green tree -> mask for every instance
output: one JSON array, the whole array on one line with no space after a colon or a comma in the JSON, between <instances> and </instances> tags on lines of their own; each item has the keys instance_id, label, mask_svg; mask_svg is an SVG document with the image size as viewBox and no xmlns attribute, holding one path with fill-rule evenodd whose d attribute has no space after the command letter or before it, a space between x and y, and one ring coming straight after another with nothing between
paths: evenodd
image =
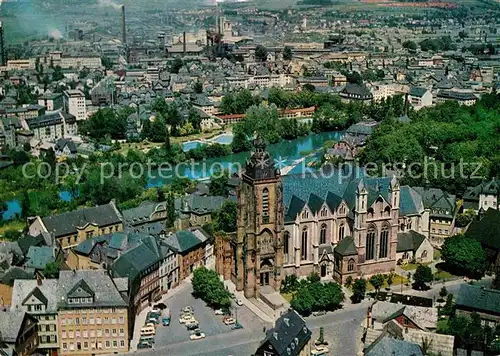
<instances>
[{"instance_id":1,"label":"green tree","mask_svg":"<svg viewBox=\"0 0 500 356\"><path fill-rule=\"evenodd\" d=\"M390 289L391 287L391 286L393 283L394 274L392 271L388 276L387 280L387 284Z\"/></svg>"},{"instance_id":2,"label":"green tree","mask_svg":"<svg viewBox=\"0 0 500 356\"><path fill-rule=\"evenodd\" d=\"M298 289L300 284L299 283L298 278L295 274L291 274L286 276L281 285L281 292L284 293L289 293L296 292Z\"/></svg>"},{"instance_id":3,"label":"green tree","mask_svg":"<svg viewBox=\"0 0 500 356\"><path fill-rule=\"evenodd\" d=\"M433 278L432 271L430 267L419 264L413 276L415 289L419 289L420 290L426 288L426 283L432 282Z\"/></svg>"},{"instance_id":4,"label":"green tree","mask_svg":"<svg viewBox=\"0 0 500 356\"><path fill-rule=\"evenodd\" d=\"M448 294L448 292L445 286L443 286L440 291L439 294L441 298L443 298L447 296Z\"/></svg>"},{"instance_id":5,"label":"green tree","mask_svg":"<svg viewBox=\"0 0 500 356\"><path fill-rule=\"evenodd\" d=\"M3 217L4 211L5 213L8 209L7 203L3 201L0 201L0 222L3 221Z\"/></svg>"},{"instance_id":6,"label":"green tree","mask_svg":"<svg viewBox=\"0 0 500 356\"><path fill-rule=\"evenodd\" d=\"M237 228L237 215L238 211L236 202L232 200L226 200L223 204L219 210L212 213L213 230L217 232L221 231L226 232L235 232Z\"/></svg>"},{"instance_id":7,"label":"green tree","mask_svg":"<svg viewBox=\"0 0 500 356\"><path fill-rule=\"evenodd\" d=\"M25 219L31 216L32 212L30 197L27 191L26 191L24 192L23 193L23 197L21 201L21 214L24 219Z\"/></svg>"},{"instance_id":8,"label":"green tree","mask_svg":"<svg viewBox=\"0 0 500 356\"><path fill-rule=\"evenodd\" d=\"M358 278L354 281L353 288L353 294L351 298L353 303L359 303L364 299L366 291L366 280L362 278Z\"/></svg>"},{"instance_id":9,"label":"green tree","mask_svg":"<svg viewBox=\"0 0 500 356\"><path fill-rule=\"evenodd\" d=\"M249 141L242 125L235 125L233 128L233 140L231 143L231 148L234 153L245 151L249 149L250 149L251 145Z\"/></svg>"},{"instance_id":10,"label":"green tree","mask_svg":"<svg viewBox=\"0 0 500 356\"><path fill-rule=\"evenodd\" d=\"M64 79L64 75L60 66L56 66L55 68L54 66L54 70L52 74L52 81L59 81L63 79Z\"/></svg>"},{"instance_id":11,"label":"green tree","mask_svg":"<svg viewBox=\"0 0 500 356\"><path fill-rule=\"evenodd\" d=\"M173 62L171 66L171 72L175 74L179 73L179 71L183 66L183 62L181 58L180 57L176 57Z\"/></svg>"},{"instance_id":12,"label":"green tree","mask_svg":"<svg viewBox=\"0 0 500 356\"><path fill-rule=\"evenodd\" d=\"M59 278L59 275L60 267L59 263L53 261L46 264L43 271L43 274L45 278Z\"/></svg>"},{"instance_id":13,"label":"green tree","mask_svg":"<svg viewBox=\"0 0 500 356\"><path fill-rule=\"evenodd\" d=\"M195 93L198 93L199 94L203 92L203 84L200 82L196 82L194 85L193 90L194 88Z\"/></svg>"},{"instance_id":14,"label":"green tree","mask_svg":"<svg viewBox=\"0 0 500 356\"><path fill-rule=\"evenodd\" d=\"M478 279L484 275L488 265L487 256L480 243L474 239L468 238L463 235L456 235L445 239L441 252L441 257L449 269Z\"/></svg>"},{"instance_id":15,"label":"green tree","mask_svg":"<svg viewBox=\"0 0 500 356\"><path fill-rule=\"evenodd\" d=\"M292 48L288 46L285 46L283 54L283 59L286 60L291 60L292 58Z\"/></svg>"},{"instance_id":16,"label":"green tree","mask_svg":"<svg viewBox=\"0 0 500 356\"><path fill-rule=\"evenodd\" d=\"M349 276L346 278L345 287L349 288L353 283L353 280L352 276Z\"/></svg>"},{"instance_id":17,"label":"green tree","mask_svg":"<svg viewBox=\"0 0 500 356\"><path fill-rule=\"evenodd\" d=\"M79 127L80 132L94 139L102 139L108 136L114 139L124 139L127 126L127 117L131 112L131 108L122 109L119 113L110 108L103 108L105 109L100 109L87 120L81 123Z\"/></svg>"},{"instance_id":18,"label":"green tree","mask_svg":"<svg viewBox=\"0 0 500 356\"><path fill-rule=\"evenodd\" d=\"M454 304L453 303L453 294L448 294L447 297L445 304L441 310L440 311L442 315L452 315L453 311Z\"/></svg>"},{"instance_id":19,"label":"green tree","mask_svg":"<svg viewBox=\"0 0 500 356\"><path fill-rule=\"evenodd\" d=\"M192 293L194 297L203 299L209 306L216 308L229 308L231 305L230 294L226 289L223 283L219 278L217 272L213 270L209 270L203 266L194 270L192 279L193 293Z\"/></svg>"},{"instance_id":20,"label":"green tree","mask_svg":"<svg viewBox=\"0 0 500 356\"><path fill-rule=\"evenodd\" d=\"M156 198L157 202L162 202L166 201L166 199L165 192L159 186L156 190Z\"/></svg>"},{"instance_id":21,"label":"green tree","mask_svg":"<svg viewBox=\"0 0 500 356\"><path fill-rule=\"evenodd\" d=\"M9 241L16 241L20 238L22 237L23 233L20 231L13 229L8 229L10 230L6 230L3 235L3 239Z\"/></svg>"},{"instance_id":22,"label":"green tree","mask_svg":"<svg viewBox=\"0 0 500 356\"><path fill-rule=\"evenodd\" d=\"M173 194L171 193L170 192L167 196L166 205L166 226L171 229L174 225L176 217L175 204L175 198Z\"/></svg>"},{"instance_id":23,"label":"green tree","mask_svg":"<svg viewBox=\"0 0 500 356\"><path fill-rule=\"evenodd\" d=\"M374 287L377 292L379 292L380 289L384 283L385 278L384 275L380 274L379 274L372 276L369 280L370 284Z\"/></svg>"},{"instance_id":24,"label":"green tree","mask_svg":"<svg viewBox=\"0 0 500 356\"><path fill-rule=\"evenodd\" d=\"M210 180L209 187L209 194L215 196L227 196L229 192L227 186L229 178L228 172L215 172Z\"/></svg>"},{"instance_id":25,"label":"green tree","mask_svg":"<svg viewBox=\"0 0 500 356\"><path fill-rule=\"evenodd\" d=\"M414 51L416 51L418 47L416 43L413 41L408 40L404 42L403 41L402 47Z\"/></svg>"},{"instance_id":26,"label":"green tree","mask_svg":"<svg viewBox=\"0 0 500 356\"><path fill-rule=\"evenodd\" d=\"M113 67L113 63L111 59L107 57L103 56L102 58L101 56L101 62L105 69L108 70L112 68Z\"/></svg>"},{"instance_id":27,"label":"green tree","mask_svg":"<svg viewBox=\"0 0 500 356\"><path fill-rule=\"evenodd\" d=\"M267 50L264 46L260 45L257 45L255 51L255 56L257 60L262 62L267 60Z\"/></svg>"},{"instance_id":28,"label":"green tree","mask_svg":"<svg viewBox=\"0 0 500 356\"><path fill-rule=\"evenodd\" d=\"M197 109L192 108L189 110L188 121L189 122L190 122L195 130L199 132L200 130L201 132L201 123L202 119L200 114Z\"/></svg>"},{"instance_id":29,"label":"green tree","mask_svg":"<svg viewBox=\"0 0 500 356\"><path fill-rule=\"evenodd\" d=\"M311 272L307 278L307 280L311 283L315 283L320 282L321 278L318 273L312 272Z\"/></svg>"}]
</instances>

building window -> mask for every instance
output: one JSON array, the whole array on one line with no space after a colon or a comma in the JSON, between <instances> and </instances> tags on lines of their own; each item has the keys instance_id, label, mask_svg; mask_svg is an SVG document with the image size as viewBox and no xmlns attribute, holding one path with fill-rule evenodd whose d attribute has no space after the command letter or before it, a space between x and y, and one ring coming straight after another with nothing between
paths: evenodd
<instances>
[{"instance_id":1,"label":"building window","mask_svg":"<svg viewBox=\"0 0 500 356\"><path fill-rule=\"evenodd\" d=\"M428 255L427 250L424 250L421 255L421 259L423 260L427 258Z\"/></svg>"},{"instance_id":2,"label":"building window","mask_svg":"<svg viewBox=\"0 0 500 356\"><path fill-rule=\"evenodd\" d=\"M117 348L117 342L115 339L113 342L113 348Z\"/></svg>"},{"instance_id":3,"label":"building window","mask_svg":"<svg viewBox=\"0 0 500 356\"><path fill-rule=\"evenodd\" d=\"M63 350L66 350L67 348L67 343L63 343L62 346Z\"/></svg>"},{"instance_id":4,"label":"building window","mask_svg":"<svg viewBox=\"0 0 500 356\"><path fill-rule=\"evenodd\" d=\"M371 260L375 258L375 244L376 232L373 226L369 228L366 238L366 260Z\"/></svg>"},{"instance_id":5,"label":"building window","mask_svg":"<svg viewBox=\"0 0 500 356\"><path fill-rule=\"evenodd\" d=\"M302 218L305 219L307 219L309 216L309 212L306 210L304 210L302 214Z\"/></svg>"},{"instance_id":6,"label":"building window","mask_svg":"<svg viewBox=\"0 0 500 356\"><path fill-rule=\"evenodd\" d=\"M343 239L344 237L345 232L345 228L344 223L341 223L340 227L339 225L339 233L338 235L339 241Z\"/></svg>"},{"instance_id":7,"label":"building window","mask_svg":"<svg viewBox=\"0 0 500 356\"><path fill-rule=\"evenodd\" d=\"M125 347L125 343L124 340L120 340L120 347L123 348Z\"/></svg>"},{"instance_id":8,"label":"building window","mask_svg":"<svg viewBox=\"0 0 500 356\"><path fill-rule=\"evenodd\" d=\"M355 264L353 259L350 259L348 262L347 270L348 272L352 272L354 269L354 264Z\"/></svg>"},{"instance_id":9,"label":"building window","mask_svg":"<svg viewBox=\"0 0 500 356\"><path fill-rule=\"evenodd\" d=\"M383 226L380 238L380 243L379 258L385 258L388 256L389 238L389 229L387 226Z\"/></svg>"},{"instance_id":10,"label":"building window","mask_svg":"<svg viewBox=\"0 0 500 356\"><path fill-rule=\"evenodd\" d=\"M301 259L303 260L307 260L307 254L308 238L308 234L307 227L304 227L302 231L301 250Z\"/></svg>"},{"instance_id":11,"label":"building window","mask_svg":"<svg viewBox=\"0 0 500 356\"><path fill-rule=\"evenodd\" d=\"M263 223L268 223L269 221L269 192L267 188L264 188L262 194L262 219Z\"/></svg>"},{"instance_id":12,"label":"building window","mask_svg":"<svg viewBox=\"0 0 500 356\"><path fill-rule=\"evenodd\" d=\"M285 231L284 233L284 237L283 252L286 256L288 254L289 248L289 243L290 235L288 231Z\"/></svg>"},{"instance_id":13,"label":"building window","mask_svg":"<svg viewBox=\"0 0 500 356\"><path fill-rule=\"evenodd\" d=\"M321 218L322 217L326 217L327 215L327 209L325 208L323 208L320 213Z\"/></svg>"},{"instance_id":14,"label":"building window","mask_svg":"<svg viewBox=\"0 0 500 356\"><path fill-rule=\"evenodd\" d=\"M326 232L327 228L326 224L322 224L320 232L320 244L325 244L326 242Z\"/></svg>"},{"instance_id":15,"label":"building window","mask_svg":"<svg viewBox=\"0 0 500 356\"><path fill-rule=\"evenodd\" d=\"M108 348L110 347L110 341L106 341L105 343L105 347Z\"/></svg>"}]
</instances>

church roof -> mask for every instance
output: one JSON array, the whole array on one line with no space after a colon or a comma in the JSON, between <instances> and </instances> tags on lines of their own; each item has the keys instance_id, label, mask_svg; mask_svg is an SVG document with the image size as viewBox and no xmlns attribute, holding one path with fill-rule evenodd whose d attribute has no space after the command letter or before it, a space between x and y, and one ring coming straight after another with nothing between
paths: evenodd
<instances>
[{"instance_id":1,"label":"church roof","mask_svg":"<svg viewBox=\"0 0 500 356\"><path fill-rule=\"evenodd\" d=\"M354 238L350 236L347 236L339 242L335 248L335 252L343 256L357 255L357 249L354 242Z\"/></svg>"}]
</instances>

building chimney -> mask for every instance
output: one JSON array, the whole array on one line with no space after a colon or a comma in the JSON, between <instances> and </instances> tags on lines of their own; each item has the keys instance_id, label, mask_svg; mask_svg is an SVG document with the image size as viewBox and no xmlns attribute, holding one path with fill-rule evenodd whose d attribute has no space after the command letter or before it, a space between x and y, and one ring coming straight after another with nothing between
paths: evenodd
<instances>
[{"instance_id":1,"label":"building chimney","mask_svg":"<svg viewBox=\"0 0 500 356\"><path fill-rule=\"evenodd\" d=\"M183 32L183 56L186 56L186 32Z\"/></svg>"},{"instance_id":2,"label":"building chimney","mask_svg":"<svg viewBox=\"0 0 500 356\"><path fill-rule=\"evenodd\" d=\"M121 6L122 14L122 42L124 46L125 46L127 42L126 33L126 23L125 6L123 5Z\"/></svg>"}]
</instances>

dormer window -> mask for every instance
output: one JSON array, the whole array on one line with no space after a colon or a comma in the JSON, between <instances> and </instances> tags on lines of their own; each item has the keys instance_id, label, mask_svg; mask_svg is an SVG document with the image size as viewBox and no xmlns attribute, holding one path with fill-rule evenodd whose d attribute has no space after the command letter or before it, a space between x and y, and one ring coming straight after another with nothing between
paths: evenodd
<instances>
[{"instance_id":1,"label":"dormer window","mask_svg":"<svg viewBox=\"0 0 500 356\"><path fill-rule=\"evenodd\" d=\"M302 214L302 218L305 219L309 218L309 212L306 210L304 210Z\"/></svg>"},{"instance_id":2,"label":"dormer window","mask_svg":"<svg viewBox=\"0 0 500 356\"><path fill-rule=\"evenodd\" d=\"M320 213L321 218L322 217L326 217L328 213L326 208L323 208Z\"/></svg>"}]
</instances>

